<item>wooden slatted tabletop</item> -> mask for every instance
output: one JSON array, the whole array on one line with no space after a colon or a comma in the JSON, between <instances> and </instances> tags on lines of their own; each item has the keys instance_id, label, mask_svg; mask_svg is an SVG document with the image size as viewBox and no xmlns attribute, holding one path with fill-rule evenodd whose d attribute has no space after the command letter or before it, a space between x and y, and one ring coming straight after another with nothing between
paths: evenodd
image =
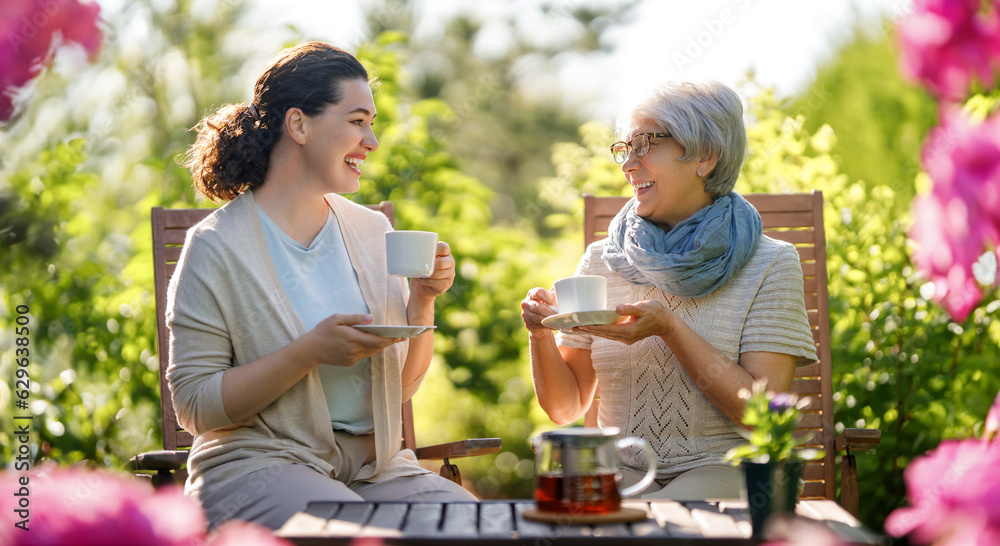
<instances>
[{"instance_id":1,"label":"wooden slatted tabletop","mask_svg":"<svg viewBox=\"0 0 1000 546\"><path fill-rule=\"evenodd\" d=\"M721 501L678 502L670 501L626 501L624 506L645 511L648 518L639 522L589 525L572 524L568 520L556 523L541 523L524 519L523 514L536 506L531 500L492 500L479 503L388 503L358 502L342 503L324 502L312 503L307 510L292 517L276 534L300 545L348 544L360 537L380 538L382 544L528 544L539 545L579 543L602 544L654 543L672 545L735 545L758 544L751 536L749 517L744 503ZM813 500L799 502L796 520L789 525L809 543L827 536L845 544L883 544L884 538L869 531L833 501Z\"/></svg>"}]
</instances>

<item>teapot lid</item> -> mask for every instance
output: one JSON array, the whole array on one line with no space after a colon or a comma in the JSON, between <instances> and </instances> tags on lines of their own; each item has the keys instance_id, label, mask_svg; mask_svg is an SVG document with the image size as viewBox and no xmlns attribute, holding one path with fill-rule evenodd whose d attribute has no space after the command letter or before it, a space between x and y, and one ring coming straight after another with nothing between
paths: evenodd
<instances>
[{"instance_id":1,"label":"teapot lid","mask_svg":"<svg viewBox=\"0 0 1000 546\"><path fill-rule=\"evenodd\" d=\"M614 437L618 436L620 432L618 428L614 427L601 428L595 427L571 427L544 432L540 435L546 439L564 439L587 438L597 438L601 439Z\"/></svg>"},{"instance_id":2,"label":"teapot lid","mask_svg":"<svg viewBox=\"0 0 1000 546\"><path fill-rule=\"evenodd\" d=\"M599 427L569 427L541 433L542 440L550 440L559 443L573 444L583 441L594 440L603 441L618 436L619 431L617 427L597 428Z\"/></svg>"}]
</instances>

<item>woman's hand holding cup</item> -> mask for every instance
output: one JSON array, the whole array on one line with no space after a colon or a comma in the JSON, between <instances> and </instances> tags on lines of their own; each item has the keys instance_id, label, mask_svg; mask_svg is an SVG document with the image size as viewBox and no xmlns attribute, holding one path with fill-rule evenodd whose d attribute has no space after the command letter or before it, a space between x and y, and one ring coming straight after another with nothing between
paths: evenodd
<instances>
[{"instance_id":1,"label":"woman's hand holding cup","mask_svg":"<svg viewBox=\"0 0 1000 546\"><path fill-rule=\"evenodd\" d=\"M547 326L542 325L541 321L547 317L557 314L556 298L554 293L543 288L537 287L531 289L521 304L521 315L525 325L529 332L542 332L553 329Z\"/></svg>"},{"instance_id":2,"label":"woman's hand holding cup","mask_svg":"<svg viewBox=\"0 0 1000 546\"><path fill-rule=\"evenodd\" d=\"M541 288L532 288L522 303L522 319L529 332L535 332L555 329L542 324L542 320L555 314L578 313L592 311L602 311L606 309L607 295L607 279L601 276L591 275L579 275L557 280L552 291Z\"/></svg>"},{"instance_id":3,"label":"woman's hand holding cup","mask_svg":"<svg viewBox=\"0 0 1000 546\"><path fill-rule=\"evenodd\" d=\"M433 268L429 276L412 277L410 283L411 291L428 298L435 298L445 293L453 284L456 274L456 263L451 253L449 245L442 241L437 241L435 247L435 256L433 262Z\"/></svg>"}]
</instances>

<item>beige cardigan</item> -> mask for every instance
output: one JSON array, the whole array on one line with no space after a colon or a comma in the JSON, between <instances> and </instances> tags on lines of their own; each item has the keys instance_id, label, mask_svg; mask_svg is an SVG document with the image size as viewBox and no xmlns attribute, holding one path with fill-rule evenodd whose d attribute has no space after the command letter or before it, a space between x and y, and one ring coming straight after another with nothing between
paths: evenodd
<instances>
[{"instance_id":1,"label":"beige cardigan","mask_svg":"<svg viewBox=\"0 0 1000 546\"><path fill-rule=\"evenodd\" d=\"M342 465L318 371L314 370L269 406L244 422L232 423L222 408L222 375L228 368L256 361L305 333L304 326L284 292L270 256L253 194L249 190L191 229L168 291L166 322L170 330L170 362L167 375L179 424L196 437L188 461L187 494L196 495L207 483L214 486L276 464L303 464L324 475L336 476ZM387 275L383 234L392 229L385 216L330 193L325 198L338 219L345 243L375 324L407 324L406 309L408 290L404 278ZM355 479L373 481L392 477L425 473L410 450L400 450L402 401L414 395L423 377L403 389L400 372L406 356L407 342L392 345L372 358L372 395L375 428L376 460L362 469Z\"/></svg>"}]
</instances>

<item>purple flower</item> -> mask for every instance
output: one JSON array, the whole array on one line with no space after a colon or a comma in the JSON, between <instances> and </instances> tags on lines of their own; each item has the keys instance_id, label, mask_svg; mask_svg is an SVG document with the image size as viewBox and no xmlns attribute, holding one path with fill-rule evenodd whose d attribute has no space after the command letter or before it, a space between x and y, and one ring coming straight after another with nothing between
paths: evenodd
<instances>
[{"instance_id":1,"label":"purple flower","mask_svg":"<svg viewBox=\"0 0 1000 546\"><path fill-rule=\"evenodd\" d=\"M92 55L98 50L101 42L101 30L97 27L100 8L97 3L81 3L77 0L7 0L0 3L0 36L4 37L0 44L0 121L7 121L14 112L11 95L15 89L27 83L39 73L44 62L58 43L55 38L60 35L63 42L76 42Z\"/></svg>"},{"instance_id":2,"label":"purple flower","mask_svg":"<svg viewBox=\"0 0 1000 546\"><path fill-rule=\"evenodd\" d=\"M997 69L1000 65L1000 0L989 0L991 6L984 9L982 0L917 0L914 12L901 23L898 33L902 52L900 62L901 72L908 77L922 83L932 92L945 100L958 101L965 97L974 78L985 84L992 84Z\"/></svg>"},{"instance_id":3,"label":"purple flower","mask_svg":"<svg viewBox=\"0 0 1000 546\"><path fill-rule=\"evenodd\" d=\"M795 396L787 393L778 393L773 396L769 402L769 411L773 413L782 413L791 408L795 407L797 401Z\"/></svg>"},{"instance_id":4,"label":"purple flower","mask_svg":"<svg viewBox=\"0 0 1000 546\"><path fill-rule=\"evenodd\" d=\"M996 114L982 123L975 123L957 108L944 108L940 125L931 132L922 150L923 165L933 182L932 193L916 198L913 205L914 224L909 235L919 244L913 258L917 267L936 284L935 299L942 304L954 320L963 321L983 296L973 276L972 267L988 246L1000 244L1000 114Z\"/></svg>"},{"instance_id":5,"label":"purple flower","mask_svg":"<svg viewBox=\"0 0 1000 546\"><path fill-rule=\"evenodd\" d=\"M911 543L934 543L938 545L1000 545L1000 442L985 443L975 440L942 442L935 451L914 460L903 473L911 506L894 510L886 521L885 530L896 537L908 535Z\"/></svg>"}]
</instances>

